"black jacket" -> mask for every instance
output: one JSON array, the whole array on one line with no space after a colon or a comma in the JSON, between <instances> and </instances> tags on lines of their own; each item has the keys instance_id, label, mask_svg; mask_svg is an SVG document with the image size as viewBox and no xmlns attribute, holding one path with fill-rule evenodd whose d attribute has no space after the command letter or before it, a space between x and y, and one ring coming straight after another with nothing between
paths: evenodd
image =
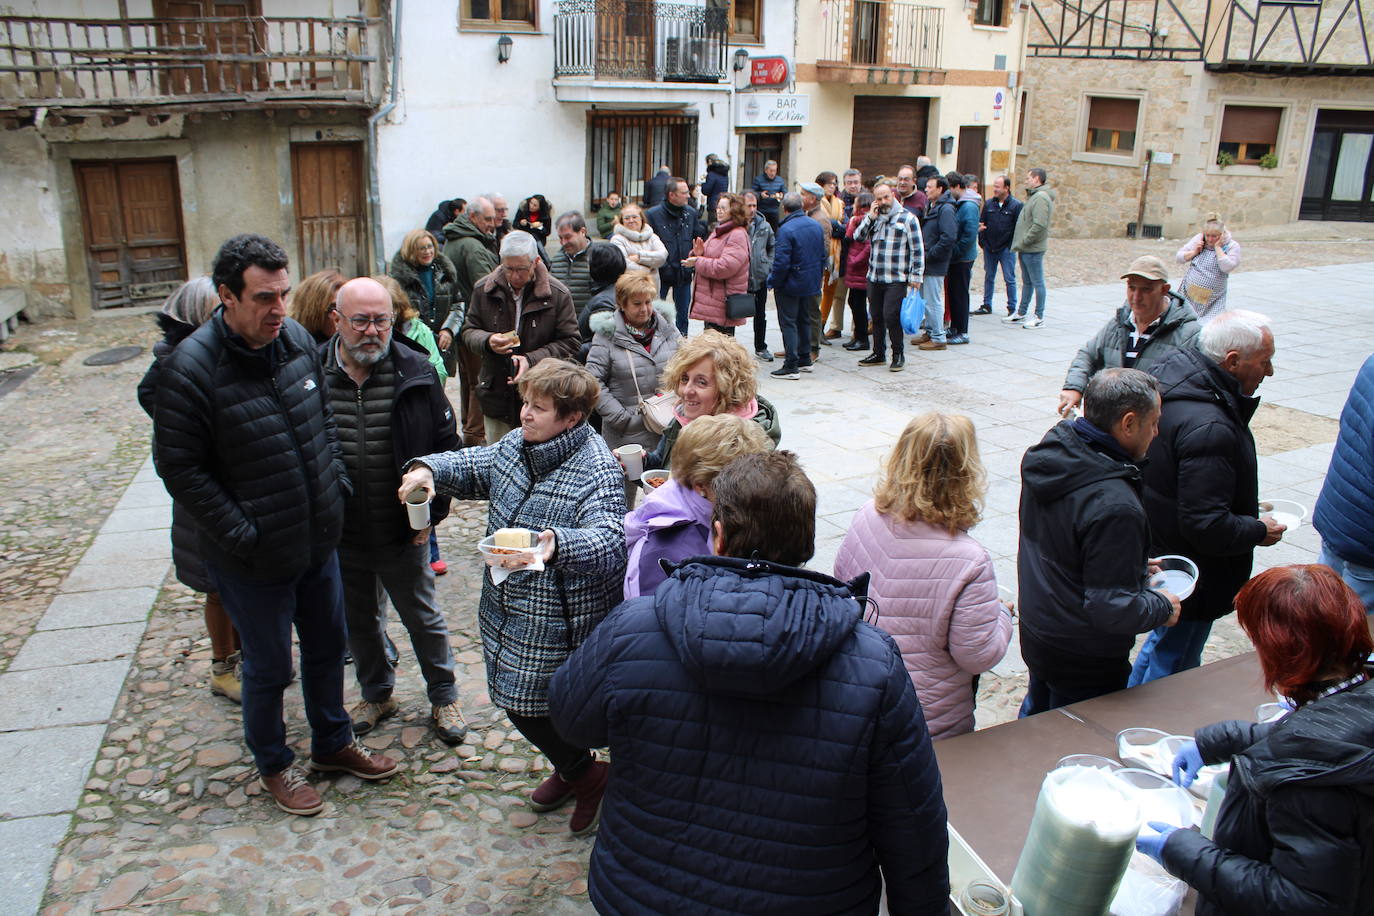
<instances>
[{"instance_id":1,"label":"black jacket","mask_svg":"<svg viewBox=\"0 0 1374 916\"><path fill-rule=\"evenodd\" d=\"M1183 603L1182 619L1213 621L1230 613L1236 592L1250 577L1254 549L1267 534L1258 516L1258 485L1256 448L1248 425L1259 399L1242 396L1238 382L1211 359L1192 347L1182 347L1149 369L1159 380L1163 405L1159 433L1148 451L1149 462L1143 471L1144 501L1152 532L1152 555L1181 554L1199 564L1199 578L1195 590Z\"/></svg>"},{"instance_id":2,"label":"black jacket","mask_svg":"<svg viewBox=\"0 0 1374 916\"><path fill-rule=\"evenodd\" d=\"M706 229L698 217L696 210L690 206L675 208L665 202L649 209L644 217L667 249L667 260L659 271L662 284L669 286L690 281L694 273L692 269L682 266L681 261L691 256L691 251L694 239L705 237Z\"/></svg>"},{"instance_id":3,"label":"black jacket","mask_svg":"<svg viewBox=\"0 0 1374 916\"><path fill-rule=\"evenodd\" d=\"M388 273L400 285L421 318L433 333L438 334L458 300L457 289L457 273L453 261L442 253L437 253L433 262L434 290L433 302L429 299L419 273L415 266L406 261L398 250L390 263Z\"/></svg>"},{"instance_id":4,"label":"black jacket","mask_svg":"<svg viewBox=\"0 0 1374 916\"><path fill-rule=\"evenodd\" d=\"M932 164L928 164L920 167L915 173L916 187L923 191L929 178L941 176L939 169Z\"/></svg>"},{"instance_id":5,"label":"black jacket","mask_svg":"<svg viewBox=\"0 0 1374 916\"><path fill-rule=\"evenodd\" d=\"M1136 635L1162 625L1173 613L1167 598L1148 587L1149 526L1140 499L1140 467L1091 447L1068 420L1059 423L1023 456L1018 576L1022 629L1038 645L1052 645L1056 651L1033 660L1034 651L1023 652L1033 672L1045 679L1073 683L1078 672L1059 663L1066 655L1124 663L1132 649Z\"/></svg>"},{"instance_id":6,"label":"black jacket","mask_svg":"<svg viewBox=\"0 0 1374 916\"><path fill-rule=\"evenodd\" d=\"M309 333L292 319L286 319L276 340L254 351L225 324L222 310L188 337L162 363L154 403L154 462L171 496L189 512L198 529L200 556L234 575L256 582L285 581L324 561L335 548L341 532L344 498L349 486L316 347Z\"/></svg>"},{"instance_id":7,"label":"black jacket","mask_svg":"<svg viewBox=\"0 0 1374 916\"><path fill-rule=\"evenodd\" d=\"M729 179L729 166L721 162L715 162L707 167L707 174L701 185L701 193L706 199L706 212L710 221L714 222L715 207L720 196L728 191Z\"/></svg>"},{"instance_id":8,"label":"black jacket","mask_svg":"<svg viewBox=\"0 0 1374 916\"><path fill-rule=\"evenodd\" d=\"M389 425L392 477L380 493L359 493L359 481L353 481L354 496L346 502L345 531L349 544L364 541L374 544L403 542L413 535L404 505L395 497L403 466L412 458L439 452L455 451L461 447L452 408L423 346L398 333L393 333L389 353L393 381ZM336 407L345 399L358 414L351 422L365 424L364 403L357 395L360 390L337 359L337 335L319 348L331 389L345 397L334 401ZM430 505L431 524L437 525L449 515L451 498L435 494ZM341 429L350 423L336 409L336 418Z\"/></svg>"},{"instance_id":9,"label":"black jacket","mask_svg":"<svg viewBox=\"0 0 1374 916\"><path fill-rule=\"evenodd\" d=\"M1231 762L1229 785L1210 841L1191 829L1171 833L1162 851L1166 869L1198 890L1197 916L1276 914L1287 916L1366 916L1374 911L1374 680L1305 705L1277 722L1263 725L1234 721L1208 726L1195 734L1199 751L1205 763Z\"/></svg>"},{"instance_id":10,"label":"black jacket","mask_svg":"<svg viewBox=\"0 0 1374 916\"><path fill-rule=\"evenodd\" d=\"M642 206L647 209L662 203L666 198L667 182L671 176L665 168L659 171L645 183L642 201Z\"/></svg>"},{"instance_id":11,"label":"black jacket","mask_svg":"<svg viewBox=\"0 0 1374 916\"><path fill-rule=\"evenodd\" d=\"M1010 247L1014 233L1016 223L1023 207L1023 203L1010 194L1005 202L1000 201L994 196L987 199L982 207L981 222L987 227L979 232L979 244L989 251L999 252Z\"/></svg>"},{"instance_id":12,"label":"black jacket","mask_svg":"<svg viewBox=\"0 0 1374 916\"><path fill-rule=\"evenodd\" d=\"M959 232L953 199L947 191L932 204L928 205L921 222L924 248L924 274L928 277L941 277L947 274L950 262L954 254Z\"/></svg>"}]
</instances>

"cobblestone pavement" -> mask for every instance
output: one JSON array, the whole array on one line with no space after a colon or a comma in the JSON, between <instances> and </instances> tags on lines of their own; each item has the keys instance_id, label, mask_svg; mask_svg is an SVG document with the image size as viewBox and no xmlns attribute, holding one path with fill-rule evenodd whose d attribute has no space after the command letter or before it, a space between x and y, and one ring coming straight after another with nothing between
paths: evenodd
<instances>
[{"instance_id":1,"label":"cobblestone pavement","mask_svg":"<svg viewBox=\"0 0 1374 916\"><path fill-rule=\"evenodd\" d=\"M259 797L235 706L208 693L209 659L199 599L169 576L157 600L68 832L52 867L42 911L53 916L117 911L147 913L585 913L588 840L567 833L568 810L536 816L524 801L547 767L486 697L474 614L481 570L471 546L485 525L485 504L463 503L439 533L452 572L438 581L458 663L460 696L472 728L469 743L451 750L430 737L422 682L402 627L391 624L403 657L396 692L403 714L382 724L366 742L404 760L402 773L382 785L367 785L350 776L317 781L328 807L314 819L290 818ZM37 355L41 370L0 401L0 668L4 670L146 456L149 424L132 399L149 354L103 370L83 367L80 358L103 347L156 340L149 316L103 317L23 327L8 348ZM1032 334L979 323L977 341L963 353L913 354L906 377L862 376L828 351L811 384L766 381L763 390L783 408L789 448L799 449L820 493L822 546L815 565L825 568L867 483L854 474L876 464L909 412L938 404L969 410L976 418L990 474L989 522L977 533L997 559L1000 578L1012 581L1006 532L1016 493L1008 484L1025 443L1048 425L1035 398L1048 397L1074 344L1100 321L1081 312L1071 332L1043 331L1046 352L1029 361L1019 348ZM1332 405L1345 397L1340 382L1358 365L1353 346L1340 347L1334 317L1329 336L1314 335L1311 352L1293 354L1280 373L1320 355L1329 364L1306 371L1330 373L1260 390L1290 406L1274 407L1273 435L1261 434L1262 476L1312 504L1334 429ZM1025 686L1015 649L980 690L979 725L1008 720ZM1374 243L1274 242L1302 264L1341 260L1353 249L1374 262ZM1111 253L1081 259L1078 283L1113 281L1131 253L1110 242ZM1222 624L1208 648L1209 660L1249 649L1233 626ZM298 692L287 691L289 736L301 751L309 746ZM862 419L880 430L856 446L849 392L872 412ZM1271 563L1310 559L1313 541L1309 530L1292 547L1266 555ZM350 703L358 693L348 668ZM1051 294L1052 310L1069 299Z\"/></svg>"}]
</instances>

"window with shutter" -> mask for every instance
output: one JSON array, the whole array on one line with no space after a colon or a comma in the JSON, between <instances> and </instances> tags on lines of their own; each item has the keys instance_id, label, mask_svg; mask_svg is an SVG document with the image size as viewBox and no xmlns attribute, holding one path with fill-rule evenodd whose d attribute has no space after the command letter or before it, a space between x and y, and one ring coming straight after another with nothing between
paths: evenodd
<instances>
[{"instance_id":1,"label":"window with shutter","mask_svg":"<svg viewBox=\"0 0 1374 916\"><path fill-rule=\"evenodd\" d=\"M1084 151L1099 153L1129 153L1134 152L1140 105L1139 99L1088 96L1089 109Z\"/></svg>"},{"instance_id":2,"label":"window with shutter","mask_svg":"<svg viewBox=\"0 0 1374 916\"><path fill-rule=\"evenodd\" d=\"M1238 105L1224 105L1217 155L1228 152L1236 164L1257 165L1265 155L1276 153L1282 116L1282 108L1266 106Z\"/></svg>"}]
</instances>

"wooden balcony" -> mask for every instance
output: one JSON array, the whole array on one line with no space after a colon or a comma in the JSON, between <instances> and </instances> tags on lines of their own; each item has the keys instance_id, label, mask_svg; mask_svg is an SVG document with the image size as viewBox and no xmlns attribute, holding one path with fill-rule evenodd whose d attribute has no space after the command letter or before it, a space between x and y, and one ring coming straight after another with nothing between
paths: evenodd
<instances>
[{"instance_id":1,"label":"wooden balcony","mask_svg":"<svg viewBox=\"0 0 1374 916\"><path fill-rule=\"evenodd\" d=\"M0 112L47 109L59 115L102 115L118 111L135 112L214 110L256 107L372 107L378 102L383 86L384 31L380 19L297 17L186 18L103 20L0 16Z\"/></svg>"},{"instance_id":2,"label":"wooden balcony","mask_svg":"<svg viewBox=\"0 0 1374 916\"><path fill-rule=\"evenodd\" d=\"M894 84L935 83L943 81L942 50L943 9L895 0L840 0L827 4L828 14L822 22L821 48L816 64L818 82L830 82Z\"/></svg>"},{"instance_id":3,"label":"wooden balcony","mask_svg":"<svg viewBox=\"0 0 1374 916\"><path fill-rule=\"evenodd\" d=\"M728 10L684 3L658 2L651 0L560 0L554 18L555 53L554 70L555 78L589 78L596 80L667 83L721 83L727 75Z\"/></svg>"}]
</instances>

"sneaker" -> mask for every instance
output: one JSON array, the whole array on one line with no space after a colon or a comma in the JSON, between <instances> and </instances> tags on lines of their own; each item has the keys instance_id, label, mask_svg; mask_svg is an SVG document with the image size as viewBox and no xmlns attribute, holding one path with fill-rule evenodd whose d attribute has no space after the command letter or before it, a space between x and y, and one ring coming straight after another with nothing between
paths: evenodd
<instances>
[{"instance_id":1,"label":"sneaker","mask_svg":"<svg viewBox=\"0 0 1374 916\"><path fill-rule=\"evenodd\" d=\"M336 771L345 772L365 780L380 780L394 775L399 769L399 764L391 758L381 754L375 754L355 740L338 751L328 755L314 755L309 763L312 770L325 772Z\"/></svg>"},{"instance_id":2,"label":"sneaker","mask_svg":"<svg viewBox=\"0 0 1374 916\"><path fill-rule=\"evenodd\" d=\"M977 315L988 315L992 314L992 309L989 305L985 305L973 311L972 314Z\"/></svg>"},{"instance_id":3,"label":"sneaker","mask_svg":"<svg viewBox=\"0 0 1374 916\"><path fill-rule=\"evenodd\" d=\"M965 345L969 343L968 335L955 333L949 336L945 342L949 345Z\"/></svg>"},{"instance_id":4,"label":"sneaker","mask_svg":"<svg viewBox=\"0 0 1374 916\"><path fill-rule=\"evenodd\" d=\"M919 349L925 351L945 350L947 346L946 342L942 341L927 340L919 345Z\"/></svg>"},{"instance_id":5,"label":"sneaker","mask_svg":"<svg viewBox=\"0 0 1374 916\"><path fill-rule=\"evenodd\" d=\"M359 735L365 734L374 729L381 720L395 715L400 708L394 699L388 698L378 702L363 700L359 701L350 711L350 715L354 734Z\"/></svg>"},{"instance_id":6,"label":"sneaker","mask_svg":"<svg viewBox=\"0 0 1374 916\"><path fill-rule=\"evenodd\" d=\"M912 338L910 342L914 345L917 345L928 342L932 339L930 334L928 331L924 331L919 335Z\"/></svg>"},{"instance_id":7,"label":"sneaker","mask_svg":"<svg viewBox=\"0 0 1374 916\"><path fill-rule=\"evenodd\" d=\"M573 799L574 795L574 790L572 785L555 772L541 783L531 795L529 805L530 810L539 813L555 810L561 807Z\"/></svg>"},{"instance_id":8,"label":"sneaker","mask_svg":"<svg viewBox=\"0 0 1374 916\"><path fill-rule=\"evenodd\" d=\"M445 561L439 559L430 563L430 566L436 576L440 576L445 575L448 571L448 567Z\"/></svg>"},{"instance_id":9,"label":"sneaker","mask_svg":"<svg viewBox=\"0 0 1374 916\"><path fill-rule=\"evenodd\" d=\"M894 357L889 367L890 372L896 372L903 371L905 364L904 354Z\"/></svg>"},{"instance_id":10,"label":"sneaker","mask_svg":"<svg viewBox=\"0 0 1374 916\"><path fill-rule=\"evenodd\" d=\"M1023 314L1009 313L1008 316L1002 319L1003 323L1013 324L1015 323L1019 323L1025 320L1025 315Z\"/></svg>"},{"instance_id":11,"label":"sneaker","mask_svg":"<svg viewBox=\"0 0 1374 916\"><path fill-rule=\"evenodd\" d=\"M756 358L764 362L770 362L774 360L773 354L765 348L754 351Z\"/></svg>"},{"instance_id":12,"label":"sneaker","mask_svg":"<svg viewBox=\"0 0 1374 916\"><path fill-rule=\"evenodd\" d=\"M885 355L874 352L859 360L858 365L863 366L879 366L884 365L887 361Z\"/></svg>"},{"instance_id":13,"label":"sneaker","mask_svg":"<svg viewBox=\"0 0 1374 916\"><path fill-rule=\"evenodd\" d=\"M241 653L235 653L223 661L213 661L210 682L210 687L212 695L222 696L237 704L241 704L242 691L241 680Z\"/></svg>"},{"instance_id":14,"label":"sneaker","mask_svg":"<svg viewBox=\"0 0 1374 916\"><path fill-rule=\"evenodd\" d=\"M441 741L451 746L460 744L466 735L468 728L457 700L448 704L432 706L431 715L431 720L434 731Z\"/></svg>"},{"instance_id":15,"label":"sneaker","mask_svg":"<svg viewBox=\"0 0 1374 916\"><path fill-rule=\"evenodd\" d=\"M260 784L272 797L276 805L285 812L302 816L312 816L320 812L324 805L318 793L308 782L305 773L299 766L292 764L282 771L270 776L260 774Z\"/></svg>"},{"instance_id":16,"label":"sneaker","mask_svg":"<svg viewBox=\"0 0 1374 916\"><path fill-rule=\"evenodd\" d=\"M785 366L771 372L770 375L775 378L790 380L799 380L800 376L799 370L795 368L789 368Z\"/></svg>"},{"instance_id":17,"label":"sneaker","mask_svg":"<svg viewBox=\"0 0 1374 916\"><path fill-rule=\"evenodd\" d=\"M1044 323L1044 319L1040 317L1034 317L1025 321L1022 328L1029 329L1039 329L1043 327Z\"/></svg>"},{"instance_id":18,"label":"sneaker","mask_svg":"<svg viewBox=\"0 0 1374 916\"><path fill-rule=\"evenodd\" d=\"M814 364L809 363L802 365L799 364L798 368L800 372L807 373L813 373Z\"/></svg>"},{"instance_id":19,"label":"sneaker","mask_svg":"<svg viewBox=\"0 0 1374 916\"><path fill-rule=\"evenodd\" d=\"M586 774L571 783L576 800L576 804L569 825L571 833L575 836L582 836L594 831L599 823L600 805L604 795L609 776L610 764L595 760Z\"/></svg>"}]
</instances>

